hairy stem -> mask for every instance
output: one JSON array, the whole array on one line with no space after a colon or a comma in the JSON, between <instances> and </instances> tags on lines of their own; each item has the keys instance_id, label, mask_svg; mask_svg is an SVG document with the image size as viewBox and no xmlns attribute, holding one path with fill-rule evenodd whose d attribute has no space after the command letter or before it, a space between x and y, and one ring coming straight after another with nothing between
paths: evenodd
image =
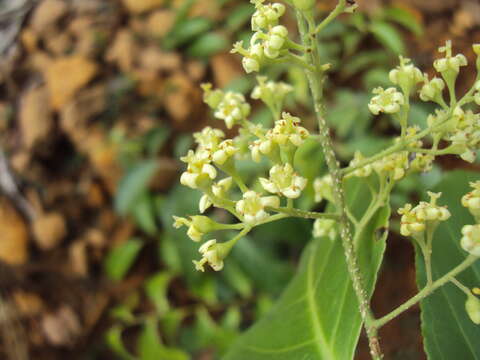
<instances>
[{"instance_id":1,"label":"hairy stem","mask_svg":"<svg viewBox=\"0 0 480 360\"><path fill-rule=\"evenodd\" d=\"M338 214L328 213L323 213L312 211L306 211L299 209L295 208L283 207L278 208L272 207L267 207L267 210L274 211L280 213L286 214L292 217L296 217L310 219L318 219L320 218L337 220L341 218Z\"/></svg>"},{"instance_id":2,"label":"hairy stem","mask_svg":"<svg viewBox=\"0 0 480 360\"><path fill-rule=\"evenodd\" d=\"M346 258L347 266L360 307L360 313L365 326L369 342L370 349L373 359L381 359L382 355L380 347L376 328L373 324L368 295L364 287L356 256L351 232L351 228L346 209L346 206L342 184L342 177L330 137L329 129L324 118L323 97L323 84L324 76L320 62L318 44L314 35L316 31L312 11L303 13L297 10L297 19L302 40L304 46L312 51L306 53L306 61L314 67L315 71L306 68L305 72L309 82L314 104L314 110L317 118L319 129L319 138L328 168L333 181L333 193L336 206L339 213L339 219L341 238Z\"/></svg>"},{"instance_id":3,"label":"hairy stem","mask_svg":"<svg viewBox=\"0 0 480 360\"><path fill-rule=\"evenodd\" d=\"M401 314L420 301L428 296L432 293L438 288L442 286L448 282L451 282L454 277L472 265L476 261L478 260L478 257L473 255L469 255L465 260L449 272L434 282L430 285L427 284L419 293L411 298L394 310L388 314L374 321L377 328L381 327L396 317Z\"/></svg>"}]
</instances>

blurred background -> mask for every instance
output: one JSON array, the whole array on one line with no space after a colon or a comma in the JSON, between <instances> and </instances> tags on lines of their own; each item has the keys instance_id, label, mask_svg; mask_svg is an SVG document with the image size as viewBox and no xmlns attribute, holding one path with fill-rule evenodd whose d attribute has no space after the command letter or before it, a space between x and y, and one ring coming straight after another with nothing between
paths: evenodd
<instances>
[{"instance_id":1,"label":"blurred background","mask_svg":"<svg viewBox=\"0 0 480 360\"><path fill-rule=\"evenodd\" d=\"M172 229L172 215L196 214L200 194L179 185L178 178L183 166L178 160L192 145L191 134L207 125L223 128L223 122L214 119L202 101L201 82L250 94L256 77L244 75L238 56L229 54L232 42L250 37L250 20L254 7L245 0L0 0L0 321L0 359L70 359L211 360L219 358L237 336L268 310L294 272L303 247L311 239L311 222L300 220L288 220L260 227L236 247L222 273L196 273L190 260L197 257L197 246L183 232ZM437 47L452 38L455 50L464 53L472 64L474 57L470 44L480 41L480 3L476 0L358 0L359 10L352 16L342 17L324 30L319 39L324 59L333 65L327 88L328 120L334 129L336 150L346 164L357 149L371 155L386 145L397 129L388 119L372 117L366 108L372 87L388 84L388 71L397 64L399 54L409 55L420 68L431 74ZM373 303L376 312L384 313L416 292L413 250L409 242L392 233ZM418 308L413 309L381 330L382 341L388 359L423 359ZM402 180L392 198L394 209L439 182L445 169L467 167L479 170L478 164L466 165L455 157L443 157L430 173ZM277 66L265 70L268 76L291 83L295 89L287 102L287 110L303 118L306 127L313 129L307 84L300 68ZM303 146L297 162L311 180L324 171L317 143ZM273 120L266 108L254 101L252 120L269 126ZM412 121L422 127L431 108L416 102L412 109ZM246 162L241 170L250 180L265 172L267 164ZM474 68L470 66L459 78L459 93L472 85ZM366 343L362 337L356 358L369 359ZM320 14L331 10L335 1L317 1ZM285 25L295 34L295 18L285 15ZM313 190L308 189L304 206L313 203ZM211 214L225 219L224 212Z\"/></svg>"}]
</instances>

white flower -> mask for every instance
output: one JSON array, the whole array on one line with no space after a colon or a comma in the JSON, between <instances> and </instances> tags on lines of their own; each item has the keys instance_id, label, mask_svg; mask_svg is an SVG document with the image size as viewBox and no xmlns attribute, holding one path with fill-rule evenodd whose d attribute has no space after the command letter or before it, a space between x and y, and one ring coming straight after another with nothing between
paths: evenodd
<instances>
[{"instance_id":1,"label":"white flower","mask_svg":"<svg viewBox=\"0 0 480 360\"><path fill-rule=\"evenodd\" d=\"M468 208L471 214L476 218L480 218L480 181L476 181L474 182L470 182L470 186L474 189L462 197L461 202L464 207Z\"/></svg>"},{"instance_id":2,"label":"white flower","mask_svg":"<svg viewBox=\"0 0 480 360\"><path fill-rule=\"evenodd\" d=\"M204 149L209 151L213 151L216 149L220 142L225 136L224 132L219 129L215 129L207 126L201 132L197 132L193 134L195 141L199 146L200 149Z\"/></svg>"},{"instance_id":3,"label":"white flower","mask_svg":"<svg viewBox=\"0 0 480 360\"><path fill-rule=\"evenodd\" d=\"M249 148L251 152L252 159L256 162L260 162L261 160L261 155L268 155L272 151L273 145L271 140L265 139L258 139L249 145Z\"/></svg>"},{"instance_id":4,"label":"white flower","mask_svg":"<svg viewBox=\"0 0 480 360\"><path fill-rule=\"evenodd\" d=\"M480 225L479 224L475 225L465 225L462 229L462 237L460 242L463 249L471 254L476 256L480 256Z\"/></svg>"},{"instance_id":5,"label":"white flower","mask_svg":"<svg viewBox=\"0 0 480 360\"><path fill-rule=\"evenodd\" d=\"M264 103L268 104L275 103L282 103L286 95L292 91L293 91L293 87L283 82L279 82L267 81L267 78L264 76L257 76L258 85L254 89L251 94L252 99L261 99Z\"/></svg>"},{"instance_id":6,"label":"white flower","mask_svg":"<svg viewBox=\"0 0 480 360\"><path fill-rule=\"evenodd\" d=\"M436 227L439 221L444 221L451 217L450 213L446 207L437 205L436 201L441 195L441 193L437 193L427 192L431 199L429 203L421 201L413 210L411 204L407 204L402 208L398 210L398 213L402 215L401 222L400 233L404 236L417 236L424 232L428 225L432 228Z\"/></svg>"},{"instance_id":7,"label":"white flower","mask_svg":"<svg viewBox=\"0 0 480 360\"><path fill-rule=\"evenodd\" d=\"M336 222L334 220L330 219L316 219L314 223L313 230L313 236L317 238L323 237L327 237L331 240L335 240L337 236Z\"/></svg>"},{"instance_id":8,"label":"white flower","mask_svg":"<svg viewBox=\"0 0 480 360\"><path fill-rule=\"evenodd\" d=\"M288 31L285 27L281 25L277 25L270 29L264 42L264 53L268 58L273 59L279 56L279 53L283 46L286 40L288 35Z\"/></svg>"},{"instance_id":9,"label":"white flower","mask_svg":"<svg viewBox=\"0 0 480 360\"><path fill-rule=\"evenodd\" d=\"M200 213L204 213L207 209L211 207L213 204L208 195L204 194L200 199L199 202L199 209Z\"/></svg>"},{"instance_id":10,"label":"white flower","mask_svg":"<svg viewBox=\"0 0 480 360\"><path fill-rule=\"evenodd\" d=\"M444 46L439 48L439 52L444 52L446 57L435 60L433 64L434 67L438 72L443 73L449 71L457 75L461 66L466 66L468 63L466 57L462 54L457 54L456 56L452 56L452 49L451 42L449 39Z\"/></svg>"},{"instance_id":11,"label":"white flower","mask_svg":"<svg viewBox=\"0 0 480 360\"><path fill-rule=\"evenodd\" d=\"M188 164L187 171L181 174L180 182L184 185L195 189L202 186L206 185L217 176L217 172L214 166L210 165L210 153L205 150L197 150L195 153L193 150L189 150L188 154L180 159Z\"/></svg>"},{"instance_id":12,"label":"white flower","mask_svg":"<svg viewBox=\"0 0 480 360\"><path fill-rule=\"evenodd\" d=\"M372 167L371 164L368 164L364 166L359 168L354 171L353 170L353 175L357 177L369 177L372 171ZM354 157L350 162L349 166L353 167L356 166L362 162L365 158L361 153L361 152L357 150L354 154Z\"/></svg>"},{"instance_id":13,"label":"white flower","mask_svg":"<svg viewBox=\"0 0 480 360\"><path fill-rule=\"evenodd\" d=\"M373 97L368 105L369 109L372 113L372 114L377 115L381 112L389 114L397 113L400 109L400 106L404 104L404 98L403 94L399 92L396 88L391 87L386 89L379 87L373 90L373 93L377 95Z\"/></svg>"},{"instance_id":14,"label":"white flower","mask_svg":"<svg viewBox=\"0 0 480 360\"><path fill-rule=\"evenodd\" d=\"M232 128L234 124L246 118L250 113L250 105L246 103L245 98L242 94L233 92L227 92L218 106L214 114L216 118L224 120L228 129Z\"/></svg>"},{"instance_id":15,"label":"white flower","mask_svg":"<svg viewBox=\"0 0 480 360\"><path fill-rule=\"evenodd\" d=\"M269 27L274 26L278 24L278 20L285 12L285 5L278 3L276 3L265 5L260 1L254 1L256 10L251 19L251 27L253 31L256 31L266 29Z\"/></svg>"},{"instance_id":16,"label":"white flower","mask_svg":"<svg viewBox=\"0 0 480 360\"><path fill-rule=\"evenodd\" d=\"M296 174L292 166L288 162L284 166L280 165L275 165L269 170L270 179L262 178L259 179L263 188L270 193L281 194L288 198L294 199L300 196L307 183L308 180Z\"/></svg>"},{"instance_id":17,"label":"white flower","mask_svg":"<svg viewBox=\"0 0 480 360\"><path fill-rule=\"evenodd\" d=\"M276 121L273 129L267 132L267 137L280 145L287 145L290 143L295 146L299 147L308 136L309 132L304 128L299 126L300 118L292 116L289 113L285 112L282 115L282 119Z\"/></svg>"},{"instance_id":18,"label":"white flower","mask_svg":"<svg viewBox=\"0 0 480 360\"><path fill-rule=\"evenodd\" d=\"M411 60L407 58L400 57L400 65L389 73L389 77L393 84L398 85L407 95L410 91L416 84L420 82L424 79L422 74L420 70L416 67L414 65L410 64Z\"/></svg>"},{"instance_id":19,"label":"white flower","mask_svg":"<svg viewBox=\"0 0 480 360\"><path fill-rule=\"evenodd\" d=\"M222 250L222 244L217 244L216 239L206 241L199 249L199 253L202 255L202 259L199 261L193 260L196 270L204 272L204 266L207 262L211 266L213 270L218 271L222 270L225 262L223 262L225 255Z\"/></svg>"},{"instance_id":20,"label":"white flower","mask_svg":"<svg viewBox=\"0 0 480 360\"><path fill-rule=\"evenodd\" d=\"M244 216L244 222L248 224L253 225L267 218L269 214L265 211L265 207L278 207L280 203L278 197L274 196L261 197L260 194L250 190L243 194L243 199L238 201L236 204L236 209L240 214Z\"/></svg>"},{"instance_id":21,"label":"white flower","mask_svg":"<svg viewBox=\"0 0 480 360\"><path fill-rule=\"evenodd\" d=\"M227 177L213 184L211 188L213 194L219 198L223 198L227 196L227 191L231 188L232 182L232 177ZM205 212L209 207L213 205L213 203L208 195L204 194L200 199L199 204L199 209L201 213Z\"/></svg>"},{"instance_id":22,"label":"white flower","mask_svg":"<svg viewBox=\"0 0 480 360\"><path fill-rule=\"evenodd\" d=\"M320 203L323 199L327 199L329 201L333 201L333 181L331 176L330 175L326 175L320 178L316 178L314 181L313 186L315 194L315 201Z\"/></svg>"},{"instance_id":23,"label":"white flower","mask_svg":"<svg viewBox=\"0 0 480 360\"><path fill-rule=\"evenodd\" d=\"M425 74L425 82L420 91L419 96L422 101L434 101L442 98L442 92L445 88L445 84L443 80L439 78L435 77L430 81Z\"/></svg>"},{"instance_id":24,"label":"white flower","mask_svg":"<svg viewBox=\"0 0 480 360\"><path fill-rule=\"evenodd\" d=\"M405 176L406 171L408 167L408 152L398 152L400 153L393 154L375 162L372 164L372 168L380 175L387 173L395 180L399 180Z\"/></svg>"},{"instance_id":25,"label":"white flower","mask_svg":"<svg viewBox=\"0 0 480 360\"><path fill-rule=\"evenodd\" d=\"M232 139L228 139L223 141L218 145L218 149L213 153L212 158L214 162L220 165L222 165L238 151L238 150L235 146Z\"/></svg>"},{"instance_id":26,"label":"white flower","mask_svg":"<svg viewBox=\"0 0 480 360\"><path fill-rule=\"evenodd\" d=\"M188 227L187 234L193 241L197 242L201 240L203 235L210 232L215 230L216 223L209 218L205 216L191 216L190 220L186 218L181 217L173 216L174 220L173 226L178 229L183 226Z\"/></svg>"}]
</instances>

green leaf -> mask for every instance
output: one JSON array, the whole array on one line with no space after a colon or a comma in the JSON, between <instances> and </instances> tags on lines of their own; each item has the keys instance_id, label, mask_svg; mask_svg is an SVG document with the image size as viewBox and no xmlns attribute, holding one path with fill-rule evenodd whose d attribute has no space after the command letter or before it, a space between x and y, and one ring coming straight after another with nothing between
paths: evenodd
<instances>
[{"instance_id":1,"label":"green leaf","mask_svg":"<svg viewBox=\"0 0 480 360\"><path fill-rule=\"evenodd\" d=\"M122 359L127 360L136 360L127 350L123 344L122 337L121 339L123 329L119 326L114 326L108 330L105 336L105 339L110 348Z\"/></svg>"},{"instance_id":2,"label":"green leaf","mask_svg":"<svg viewBox=\"0 0 480 360\"><path fill-rule=\"evenodd\" d=\"M170 308L168 299L167 294L168 287L170 282L172 278L172 274L168 272L160 272L152 276L147 279L144 286L146 294L149 298L154 304L156 308L158 314L165 314Z\"/></svg>"},{"instance_id":3,"label":"green leaf","mask_svg":"<svg viewBox=\"0 0 480 360\"><path fill-rule=\"evenodd\" d=\"M421 302L422 331L424 336L424 348L430 360L451 359L480 359L480 326L474 324L469 318L465 310L466 295L452 284L448 283ZM435 279L446 273L464 260L468 254L460 248L461 228L466 224L473 224L474 220L467 210L459 204L461 197L470 190L467 182L478 180L478 173L462 171L455 171L444 175L443 181L434 189L443 193L438 203L447 205L452 215L451 219L439 226L434 235L432 259L432 274ZM469 288L480 285L480 263L476 263L456 278ZM426 277L423 259L417 250L417 282L420 289L426 284Z\"/></svg>"},{"instance_id":4,"label":"green leaf","mask_svg":"<svg viewBox=\"0 0 480 360\"><path fill-rule=\"evenodd\" d=\"M230 44L226 37L220 34L211 32L203 35L197 39L188 47L187 51L187 55L194 57L207 58L213 55L226 49Z\"/></svg>"},{"instance_id":5,"label":"green leaf","mask_svg":"<svg viewBox=\"0 0 480 360\"><path fill-rule=\"evenodd\" d=\"M413 33L418 36L422 35L423 31L423 28L421 24L414 15L414 14L403 8L397 7L392 7L384 9L383 16L388 20L396 22L409 30Z\"/></svg>"},{"instance_id":6,"label":"green leaf","mask_svg":"<svg viewBox=\"0 0 480 360\"><path fill-rule=\"evenodd\" d=\"M347 270L343 249L340 239L333 241L323 238L312 241L305 249L296 275L271 311L243 335L239 339L223 360L287 360L298 359L321 360L347 360L353 358L361 327L361 320L356 299ZM369 294L371 294L385 247L385 237L376 239L376 230L386 225L389 215L389 208L381 208L358 236L357 249L362 274L368 274L363 279ZM348 182L348 201L356 215L364 213L369 200L369 192L355 178Z\"/></svg>"},{"instance_id":7,"label":"green leaf","mask_svg":"<svg viewBox=\"0 0 480 360\"><path fill-rule=\"evenodd\" d=\"M385 22L381 21L374 21L370 26L370 30L377 40L385 47L389 49L396 54L401 54L405 53L405 46L401 36L397 29L393 26Z\"/></svg>"},{"instance_id":8,"label":"green leaf","mask_svg":"<svg viewBox=\"0 0 480 360\"><path fill-rule=\"evenodd\" d=\"M158 168L158 163L154 160L149 160L141 163L130 169L120 182L117 194L115 200L115 210L122 215L126 215L134 206L136 202L142 195L147 188L150 181Z\"/></svg>"},{"instance_id":9,"label":"green leaf","mask_svg":"<svg viewBox=\"0 0 480 360\"><path fill-rule=\"evenodd\" d=\"M132 212L138 226L149 235L153 235L158 231L157 226L155 220L155 216L154 207L152 201L151 195L145 192L138 200L133 207Z\"/></svg>"},{"instance_id":10,"label":"green leaf","mask_svg":"<svg viewBox=\"0 0 480 360\"><path fill-rule=\"evenodd\" d=\"M145 242L137 238L132 238L125 243L111 250L107 256L105 262L105 271L108 276L112 279L117 281L123 279L123 278L133 264L139 252L143 246Z\"/></svg>"},{"instance_id":11,"label":"green leaf","mask_svg":"<svg viewBox=\"0 0 480 360\"><path fill-rule=\"evenodd\" d=\"M194 17L196 18L187 19L177 24L164 41L164 47L168 50L172 49L187 43L203 33L207 32L213 25L212 21L202 17Z\"/></svg>"},{"instance_id":12,"label":"green leaf","mask_svg":"<svg viewBox=\"0 0 480 360\"><path fill-rule=\"evenodd\" d=\"M158 327L156 318L148 318L145 322L144 327L138 339L137 346L140 360L188 360L189 356L182 350L165 347L162 343L158 333Z\"/></svg>"}]
</instances>

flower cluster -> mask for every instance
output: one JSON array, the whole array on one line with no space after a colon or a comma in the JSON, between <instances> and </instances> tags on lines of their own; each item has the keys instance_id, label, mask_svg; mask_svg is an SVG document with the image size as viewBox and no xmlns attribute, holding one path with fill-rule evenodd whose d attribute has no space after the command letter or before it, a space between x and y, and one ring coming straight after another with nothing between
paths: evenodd
<instances>
[{"instance_id":1,"label":"flower cluster","mask_svg":"<svg viewBox=\"0 0 480 360\"><path fill-rule=\"evenodd\" d=\"M263 4L264 0L254 0L256 11L252 17L251 24L252 30L255 32L251 38L249 49L244 49L242 41L235 43L232 52L243 55L242 64L247 73L258 71L263 64L270 59L276 59L286 47L288 32L287 28L279 24L279 18L285 13L285 5L278 3L269 4L267 5Z\"/></svg>"},{"instance_id":2,"label":"flower cluster","mask_svg":"<svg viewBox=\"0 0 480 360\"><path fill-rule=\"evenodd\" d=\"M321 202L324 198L328 201L333 202L333 180L331 176L329 175L325 175L325 176L318 178L315 179L313 185L314 190L315 194L315 201L317 202Z\"/></svg>"},{"instance_id":3,"label":"flower cluster","mask_svg":"<svg viewBox=\"0 0 480 360\"><path fill-rule=\"evenodd\" d=\"M422 235L427 228L434 229L439 222L447 220L450 216L450 213L445 206L440 206L436 204L437 199L441 196L441 193L437 193L427 192L430 197L430 202L420 202L416 207L412 208L412 205L408 203L402 208L397 211L401 216L402 214L400 232L404 236L412 236L416 238Z\"/></svg>"},{"instance_id":4,"label":"flower cluster","mask_svg":"<svg viewBox=\"0 0 480 360\"><path fill-rule=\"evenodd\" d=\"M228 139L222 130L208 127L194 134L196 149L189 150L186 156L180 159L188 165L179 180L182 184L203 192L199 202L199 212L203 213L212 206L225 209L241 222L237 224L221 224L211 220L206 216L174 217L174 227L179 228L185 225L188 229L186 234L194 241L201 241L205 234L219 230L236 230L249 231L253 227L267 221L280 207L282 199L288 204L300 197L308 181L295 170L293 160L296 151L309 135L308 131L300 125L301 119L284 112L280 119L276 120L272 128L266 129L249 121L250 106L242 94L211 89L211 84L203 84L204 100L214 111L215 117L225 120L227 128L239 123L241 129L236 137ZM274 195L266 196L249 188L236 170L237 159L250 151L252 159L259 162L264 154L272 163L267 177L259 177L258 181L265 191ZM235 238L227 242L219 242L210 240L200 247L201 260L195 262L195 267L202 272L205 264L209 264L214 270L222 270L224 257L229 253L224 249L227 243L231 247L239 238ZM284 83L267 82L265 78L258 77L259 85L253 90L252 97L274 105L275 110L280 107L286 94L291 91L291 86Z\"/></svg>"}]
</instances>

